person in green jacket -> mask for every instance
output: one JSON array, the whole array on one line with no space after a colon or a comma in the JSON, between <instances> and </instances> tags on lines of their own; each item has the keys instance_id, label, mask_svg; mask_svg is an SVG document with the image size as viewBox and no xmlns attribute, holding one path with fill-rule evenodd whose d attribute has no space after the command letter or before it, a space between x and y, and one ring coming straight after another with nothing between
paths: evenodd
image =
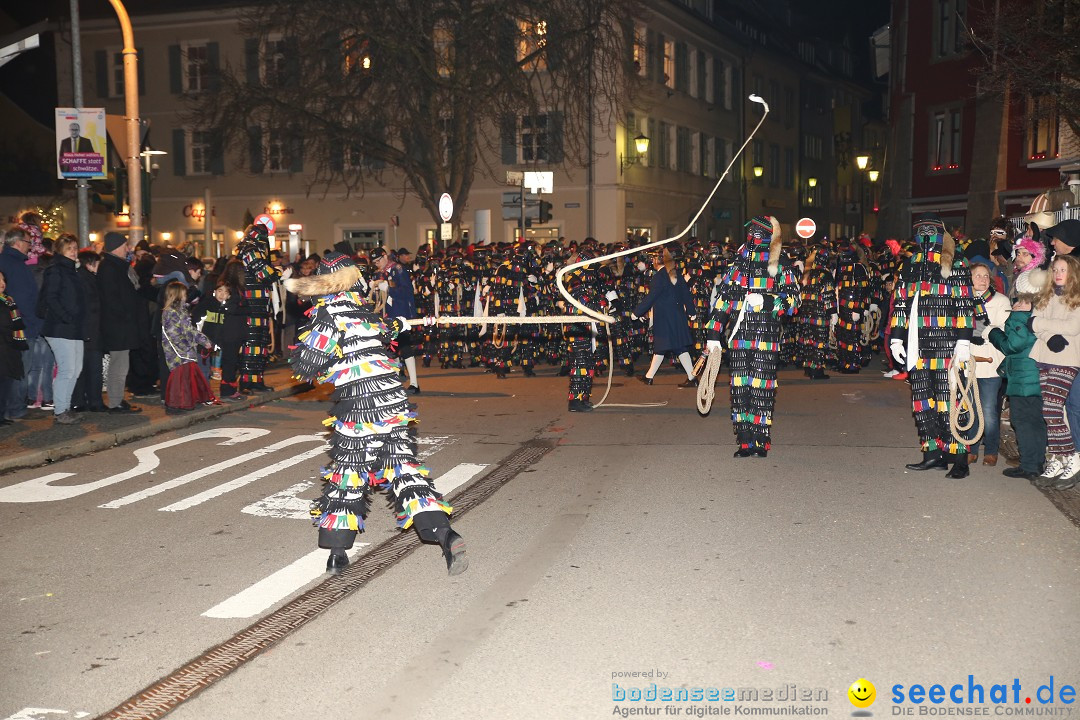
<instances>
[{"instance_id":1,"label":"person in green jacket","mask_svg":"<svg viewBox=\"0 0 1080 720\"><path fill-rule=\"evenodd\" d=\"M1048 272L1036 269L1020 273L1015 282L1017 299L1003 329L991 328L987 340L1006 356L997 371L1008 381L1006 389L1010 405L1010 423L1015 433L1020 454L1020 467L1004 469L1003 475L1014 478L1025 478L1035 482L1040 475L1047 447L1047 431L1042 409L1042 400L1039 373L1036 362L1028 356L1037 338L1029 326L1032 303L1047 281Z\"/></svg>"}]
</instances>

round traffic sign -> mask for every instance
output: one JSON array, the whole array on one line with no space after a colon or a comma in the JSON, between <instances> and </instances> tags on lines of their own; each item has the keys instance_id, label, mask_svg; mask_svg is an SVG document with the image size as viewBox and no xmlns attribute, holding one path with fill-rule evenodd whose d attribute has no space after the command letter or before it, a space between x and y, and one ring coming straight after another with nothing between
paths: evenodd
<instances>
[{"instance_id":1,"label":"round traffic sign","mask_svg":"<svg viewBox=\"0 0 1080 720\"><path fill-rule=\"evenodd\" d=\"M438 205L440 216L444 222L449 222L453 214L454 206L451 196L447 193L443 193L440 197Z\"/></svg>"},{"instance_id":2,"label":"round traffic sign","mask_svg":"<svg viewBox=\"0 0 1080 720\"><path fill-rule=\"evenodd\" d=\"M796 234L803 239L809 239L816 233L816 224L811 218L801 218L796 225Z\"/></svg>"},{"instance_id":3,"label":"round traffic sign","mask_svg":"<svg viewBox=\"0 0 1080 720\"><path fill-rule=\"evenodd\" d=\"M253 224L264 224L267 228L268 234L274 234L275 228L275 221L267 214L261 214L254 219Z\"/></svg>"}]
</instances>

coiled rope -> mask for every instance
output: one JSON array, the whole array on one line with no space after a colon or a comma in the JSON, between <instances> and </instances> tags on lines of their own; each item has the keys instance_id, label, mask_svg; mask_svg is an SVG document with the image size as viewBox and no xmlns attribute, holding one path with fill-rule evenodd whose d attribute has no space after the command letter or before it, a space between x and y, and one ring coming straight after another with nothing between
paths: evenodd
<instances>
[{"instance_id":1,"label":"coiled rope","mask_svg":"<svg viewBox=\"0 0 1080 720\"><path fill-rule=\"evenodd\" d=\"M708 415L715 397L715 386L722 364L722 350L717 348L711 350L708 354L702 357L705 361L698 384L696 400L698 410L701 415Z\"/></svg>"},{"instance_id":2,"label":"coiled rope","mask_svg":"<svg viewBox=\"0 0 1080 720\"><path fill-rule=\"evenodd\" d=\"M975 370L975 360L962 363L954 361L950 363L949 372L950 429L954 439L962 445L974 445L983 437L985 425ZM967 424L961 424L960 417L962 410L965 406L969 411ZM977 430L971 439L964 437L977 423ZM964 366L964 376L960 376L961 366Z\"/></svg>"}]
</instances>

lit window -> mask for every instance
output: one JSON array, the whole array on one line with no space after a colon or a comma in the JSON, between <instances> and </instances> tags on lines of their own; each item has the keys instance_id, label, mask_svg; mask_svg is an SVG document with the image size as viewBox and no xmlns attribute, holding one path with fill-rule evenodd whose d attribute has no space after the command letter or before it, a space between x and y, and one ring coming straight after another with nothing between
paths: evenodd
<instances>
[{"instance_id":1,"label":"lit window","mask_svg":"<svg viewBox=\"0 0 1080 720\"><path fill-rule=\"evenodd\" d=\"M549 162L549 117L546 113L533 116L520 116L519 121L519 146L521 155L520 162L525 163L538 163Z\"/></svg>"},{"instance_id":2,"label":"lit window","mask_svg":"<svg viewBox=\"0 0 1080 720\"><path fill-rule=\"evenodd\" d=\"M642 77L646 76L648 69L647 32L645 27L637 24L635 28L633 50L633 61L637 74Z\"/></svg>"},{"instance_id":3,"label":"lit window","mask_svg":"<svg viewBox=\"0 0 1080 720\"><path fill-rule=\"evenodd\" d=\"M547 42L547 23L543 20L533 22L519 19L518 24L517 61L524 67L533 70L546 70L546 57L544 52Z\"/></svg>"},{"instance_id":4,"label":"lit window","mask_svg":"<svg viewBox=\"0 0 1080 720\"><path fill-rule=\"evenodd\" d=\"M663 46L663 75L664 84L668 87L674 89L675 85L675 73L674 42L669 40L665 40Z\"/></svg>"},{"instance_id":5,"label":"lit window","mask_svg":"<svg viewBox=\"0 0 1080 720\"><path fill-rule=\"evenodd\" d=\"M355 72L367 72L371 70L372 62L368 40L351 32L342 36L342 67L343 75L349 75Z\"/></svg>"}]
</instances>

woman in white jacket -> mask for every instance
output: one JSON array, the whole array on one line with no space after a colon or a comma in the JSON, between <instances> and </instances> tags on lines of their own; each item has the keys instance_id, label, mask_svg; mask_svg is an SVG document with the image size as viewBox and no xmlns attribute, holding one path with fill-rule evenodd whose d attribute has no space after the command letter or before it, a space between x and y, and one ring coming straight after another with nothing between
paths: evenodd
<instances>
[{"instance_id":1,"label":"woman in white jacket","mask_svg":"<svg viewBox=\"0 0 1080 720\"><path fill-rule=\"evenodd\" d=\"M1068 426L1065 420L1064 406L1070 390L1080 368L1080 260L1070 256L1060 256L1054 260L1051 271L1052 282L1044 289L1035 305L1030 322L1036 340L1029 356L1036 361L1039 370L1043 401L1043 414L1047 424L1048 442L1048 461L1042 476L1045 485L1061 490L1071 488L1080 477L1080 460Z\"/></svg>"},{"instance_id":2,"label":"woman in white jacket","mask_svg":"<svg viewBox=\"0 0 1080 720\"><path fill-rule=\"evenodd\" d=\"M1000 391L1002 380L997 371L1004 358L1003 354L985 339L993 328L1002 329L1011 312L1010 302L1004 294L995 292L991 282L992 272L988 265L977 263L971 266L972 285L976 300L975 323L971 351L975 366L984 422L984 432L979 442L969 446L968 455L969 466L977 461L981 445L984 449L983 465L993 466L997 464L1000 439L1000 420L1001 408Z\"/></svg>"}]
</instances>

